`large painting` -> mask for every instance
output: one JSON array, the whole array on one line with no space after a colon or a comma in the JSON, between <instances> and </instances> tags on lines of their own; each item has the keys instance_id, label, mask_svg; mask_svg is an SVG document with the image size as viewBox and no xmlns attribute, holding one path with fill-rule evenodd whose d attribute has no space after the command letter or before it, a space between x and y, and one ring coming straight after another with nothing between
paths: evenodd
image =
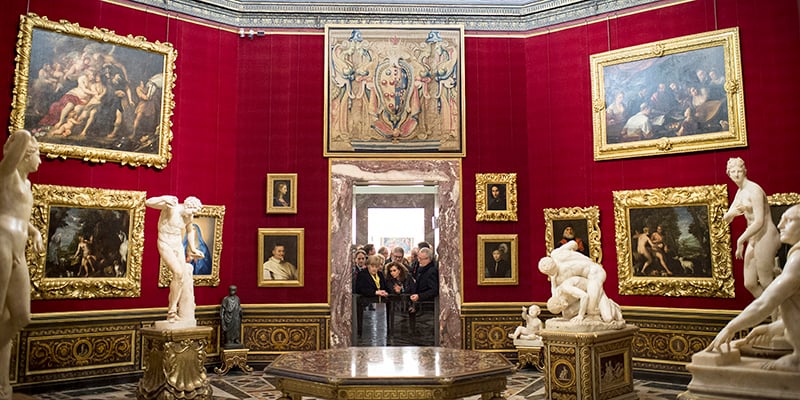
<instances>
[{"instance_id":1,"label":"large painting","mask_svg":"<svg viewBox=\"0 0 800 400\"><path fill-rule=\"evenodd\" d=\"M613 191L614 203L619 290L622 295L649 295L709 297L734 298L734 283L730 250L730 237L729 226L722 218L728 207L726 185L721 185L618 191Z\"/></svg>"},{"instance_id":2,"label":"large painting","mask_svg":"<svg viewBox=\"0 0 800 400\"><path fill-rule=\"evenodd\" d=\"M195 213L191 225L195 233L194 248L200 251L205 256L201 259L191 259L187 261L193 268L193 280L195 286L218 286L220 282L220 260L222 248L222 239L225 205L203 205L200 211ZM162 258L159 269L159 287L168 287L172 279L172 273ZM188 248L187 235L183 234L183 241L184 252Z\"/></svg>"},{"instance_id":3,"label":"large painting","mask_svg":"<svg viewBox=\"0 0 800 400\"><path fill-rule=\"evenodd\" d=\"M405 25L391 26L367 25L325 25L325 95L324 156L373 157L396 157L404 155L444 157L461 157L465 155L464 132L464 53L462 25L426 26Z\"/></svg>"},{"instance_id":4,"label":"large painting","mask_svg":"<svg viewBox=\"0 0 800 400\"><path fill-rule=\"evenodd\" d=\"M21 16L20 31L17 48L14 94L10 127L12 131L21 128L29 130L39 141L41 152L51 158L76 158L93 162L115 162L134 166L143 165L164 169L171 157L170 144L172 137L170 118L174 104L172 90L175 82L174 71L177 54L169 43L149 42L142 37L116 35L113 31L97 28L89 29L64 21L56 22L32 14Z\"/></svg>"},{"instance_id":5,"label":"large painting","mask_svg":"<svg viewBox=\"0 0 800 400\"><path fill-rule=\"evenodd\" d=\"M46 252L36 253L29 247L27 251L27 259L30 266L33 299L76 299L122 297L138 297L140 292L145 204L145 192L46 185L33 185L34 205L31 221L45 240Z\"/></svg>"},{"instance_id":6,"label":"large painting","mask_svg":"<svg viewBox=\"0 0 800 400\"><path fill-rule=\"evenodd\" d=\"M594 159L601 160L667 154L747 146L738 28L732 28L677 38L596 54L590 57L591 69L594 130Z\"/></svg>"}]
</instances>

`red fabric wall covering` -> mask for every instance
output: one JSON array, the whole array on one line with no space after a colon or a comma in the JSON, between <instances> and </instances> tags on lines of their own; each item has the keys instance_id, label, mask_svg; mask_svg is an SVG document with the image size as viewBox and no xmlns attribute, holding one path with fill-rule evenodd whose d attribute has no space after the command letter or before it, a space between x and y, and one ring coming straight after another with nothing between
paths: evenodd
<instances>
[{"instance_id":1,"label":"red fabric wall covering","mask_svg":"<svg viewBox=\"0 0 800 400\"><path fill-rule=\"evenodd\" d=\"M545 253L543 208L600 206L604 264L609 276L605 291L622 305L728 309L743 308L751 299L742 284L742 261L734 259L737 298L730 300L617 295L612 190L726 184L731 195L735 189L724 173L726 159L739 155L747 161L749 175L769 193L798 192L798 174L791 164L799 141L793 116L800 107L800 81L795 72L800 54L800 22L796 1L700 0L523 38L468 37L465 42L467 155L463 162L463 282L465 302L546 301L550 287L535 265ZM77 160L48 160L31 179L39 183L145 190L150 194L198 195L205 203L227 205L220 288L196 288L198 305L218 304L229 284L238 284L240 295L246 303L315 303L327 301L328 163L322 156L324 44L323 35L271 35L248 40L233 33L170 19L169 40L179 50L172 162L162 171L142 167L134 169L113 164L90 165ZM740 26L749 147L669 156L593 162L592 133L589 54L731 26ZM90 0L51 1L32 0L30 10L55 20L66 19L86 27L101 26L125 34L143 35L151 40L164 40L167 20L162 16ZM305 284L303 288L257 288L257 229L261 227L306 228ZM142 297L134 299L106 299L83 301L33 301L34 312L155 307L166 307L167 289L156 289L158 254L154 247L158 212L148 209L146 221ZM520 241L520 286L477 286L477 234L518 233ZM474 173L518 172L519 221L510 223L474 222ZM298 173L298 215L265 215L265 173ZM12 61L19 14L25 12L27 1L14 0L0 20L0 58ZM0 83L9 98L13 81L13 62L0 63ZM740 218L731 225L734 240L745 228ZM0 107L0 118L8 118L8 107Z\"/></svg>"}]
</instances>

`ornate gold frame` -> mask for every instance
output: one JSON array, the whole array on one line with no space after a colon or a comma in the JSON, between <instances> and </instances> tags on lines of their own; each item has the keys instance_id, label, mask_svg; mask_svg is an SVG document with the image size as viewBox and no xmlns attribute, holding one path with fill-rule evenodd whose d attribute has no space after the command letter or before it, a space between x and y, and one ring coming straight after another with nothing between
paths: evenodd
<instances>
[{"instance_id":1,"label":"ornate gold frame","mask_svg":"<svg viewBox=\"0 0 800 400\"><path fill-rule=\"evenodd\" d=\"M777 227L784 212L794 205L800 204L800 193L777 193L768 196L768 202L771 212L772 220ZM788 250L792 247L789 245L781 242L781 245L776 256L776 261L782 269L785 264L788 254Z\"/></svg>"},{"instance_id":2,"label":"ornate gold frame","mask_svg":"<svg viewBox=\"0 0 800 400\"><path fill-rule=\"evenodd\" d=\"M266 214L297 214L297 173L293 174L267 174L266 195ZM290 197L289 202L289 206L276 206L272 200L275 198L276 184L282 181L288 184Z\"/></svg>"},{"instance_id":3,"label":"ornate gold frame","mask_svg":"<svg viewBox=\"0 0 800 400\"><path fill-rule=\"evenodd\" d=\"M257 267L258 273L258 287L304 287L304 228L258 228L258 263ZM291 247L295 247L296 255L297 280L264 280L263 264L269 259L270 250L265 249L266 238L271 236L288 238L293 242L294 246L290 246L285 243L287 250L291 250ZM291 262L291 251L287 251L285 260Z\"/></svg>"},{"instance_id":4,"label":"ornate gold frame","mask_svg":"<svg viewBox=\"0 0 800 400\"><path fill-rule=\"evenodd\" d=\"M743 88L738 32L738 28L731 28L665 40L611 51L590 56L592 93L594 144L594 160L604 160L699 151L747 146ZM615 82L634 81L634 74L638 73L643 83L654 78L669 79L665 76L648 77L644 75L650 67L647 63L657 63L671 56L688 56L690 52L698 52L715 47L722 47L723 59L718 69L724 68L725 79L724 90L727 101L727 128L721 123L719 130L681 136L666 136L658 138L616 142L616 138L610 141L606 117L607 103L614 100L608 97L622 91L626 96L630 93L636 93L632 86L612 86ZM704 64L697 62L680 66L680 68L692 69ZM617 68L625 64L629 68ZM614 71L620 75L614 79ZM607 82L606 75L612 73Z\"/></svg>"},{"instance_id":5,"label":"ornate gold frame","mask_svg":"<svg viewBox=\"0 0 800 400\"><path fill-rule=\"evenodd\" d=\"M126 297L139 297L141 288L142 255L144 236L145 192L47 185L33 185L34 204L31 222L42 234L47 250L51 239L49 232L52 207L76 209L124 210L129 213L129 230L127 234L127 269L123 277L77 277L46 277L46 266L48 251L37 253L29 246L25 252L30 268L32 288L31 299L76 299Z\"/></svg>"},{"instance_id":6,"label":"ornate gold frame","mask_svg":"<svg viewBox=\"0 0 800 400\"><path fill-rule=\"evenodd\" d=\"M352 25L326 24L324 30L325 35L324 138L323 148L325 157L464 157L466 153L465 136L464 25Z\"/></svg>"},{"instance_id":7,"label":"ornate gold frame","mask_svg":"<svg viewBox=\"0 0 800 400\"><path fill-rule=\"evenodd\" d=\"M11 132L24 127L38 137L41 153L50 158L76 158L91 162L103 163L108 161L133 166L144 165L163 169L171 158L172 123L171 118L174 106L173 93L176 78L174 71L177 52L170 43L149 42L142 36L120 36L109 30L100 28L88 29L64 20L57 22L32 14L20 16L20 32L18 36L15 77L10 125ZM43 65L67 58L67 51L84 52L81 56L90 59L92 55L113 57L112 62L105 63L112 66L121 65L122 74L129 80L129 89L133 92L139 82L153 82L153 88L160 89L161 96L159 117L153 133L127 140L126 135L106 136L104 130L102 136L72 134L67 137L60 135L50 135L48 130L37 126L44 111L38 104L37 74ZM58 53L48 37L57 35L61 42L69 42L75 48L67 48L64 54ZM141 52L152 53L146 56L156 56L160 61L142 56ZM123 121L133 123L133 116L123 116ZM121 60L120 53L126 54L127 67ZM45 92L54 96L59 90ZM89 46L96 52L88 53ZM143 67L150 67L151 71Z\"/></svg>"},{"instance_id":8,"label":"ornate gold frame","mask_svg":"<svg viewBox=\"0 0 800 400\"><path fill-rule=\"evenodd\" d=\"M601 231L599 225L599 206L592 206L583 208L579 207L561 208L556 209L550 208L544 208L544 212L546 227L546 233L545 242L547 255L555 248L556 238L554 231L554 224L558 224L558 221L584 221L586 225L586 244L588 248L587 256L597 263L602 263ZM584 229L578 228L576 234Z\"/></svg>"},{"instance_id":9,"label":"ornate gold frame","mask_svg":"<svg viewBox=\"0 0 800 400\"><path fill-rule=\"evenodd\" d=\"M476 174L476 221L517 221L517 198L516 173L488 173L484 174ZM488 196L490 196L490 191L489 186L494 184L505 185L506 205L506 210L490 210Z\"/></svg>"},{"instance_id":10,"label":"ornate gold frame","mask_svg":"<svg viewBox=\"0 0 800 400\"><path fill-rule=\"evenodd\" d=\"M478 235L477 240L478 256L477 254L478 286L503 285L519 285L519 274L518 261L519 255L518 234L490 234L488 235ZM487 276L485 267L487 260L491 255L486 253L486 245L490 243L504 243L509 241L510 245L509 251L512 256L508 260L511 271L511 277L491 277Z\"/></svg>"},{"instance_id":11,"label":"ornate gold frame","mask_svg":"<svg viewBox=\"0 0 800 400\"><path fill-rule=\"evenodd\" d=\"M194 214L195 221L200 218L207 218L213 221L213 248L211 252L212 264L211 274L193 275L194 286L208 286L215 287L219 285L220 281L219 273L220 271L220 260L222 248L222 238L225 209L224 205L219 206L213 205L203 205L202 209L198 212ZM168 287L172 278L172 273L163 261L160 261L158 287ZM208 245L208 238L204 237L204 239Z\"/></svg>"},{"instance_id":12,"label":"ornate gold frame","mask_svg":"<svg viewBox=\"0 0 800 400\"><path fill-rule=\"evenodd\" d=\"M703 186L619 191L613 191L618 270L619 290L621 295L647 295L707 297L730 298L734 297L734 280L732 270L729 227L722 218L728 207L726 185ZM630 214L631 209L685 207L688 206L705 206L707 210L706 220L708 231L710 277L662 277L634 276L632 239L633 235Z\"/></svg>"}]
</instances>

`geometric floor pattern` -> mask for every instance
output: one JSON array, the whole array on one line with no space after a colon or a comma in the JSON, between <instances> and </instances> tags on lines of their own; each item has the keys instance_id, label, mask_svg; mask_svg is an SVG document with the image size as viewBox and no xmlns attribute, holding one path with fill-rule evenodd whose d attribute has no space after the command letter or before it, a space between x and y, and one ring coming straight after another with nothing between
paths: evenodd
<instances>
[{"instance_id":1,"label":"geometric floor pattern","mask_svg":"<svg viewBox=\"0 0 800 400\"><path fill-rule=\"evenodd\" d=\"M249 374L243 373L236 369L221 378L214 373L209 373L210 383L213 388L213 400L274 400L280 398L280 392L275 389L275 378L258 371ZM122 400L135 399L137 382L80 389L73 388L68 390L43 393L31 394L30 398L42 400ZM527 368L519 371L508 378L506 396L510 400L545 400L543 374L531 368ZM686 385L642 380L634 380L634 387L639 400L674 400L678 394L686 390ZM472 396L465 400L476 400L481 396ZM304 400L311 400L314 398L304 397Z\"/></svg>"}]
</instances>

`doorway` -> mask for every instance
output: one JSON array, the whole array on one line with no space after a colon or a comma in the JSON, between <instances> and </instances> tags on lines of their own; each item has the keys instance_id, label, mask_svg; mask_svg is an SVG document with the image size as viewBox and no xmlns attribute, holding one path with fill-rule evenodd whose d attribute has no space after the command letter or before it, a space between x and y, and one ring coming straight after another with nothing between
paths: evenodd
<instances>
[{"instance_id":1,"label":"doorway","mask_svg":"<svg viewBox=\"0 0 800 400\"><path fill-rule=\"evenodd\" d=\"M461 161L455 160L329 160L330 181L329 250L329 269L330 273L329 302L331 308L330 335L330 348L344 348L352 345L352 276L348 253L353 240L354 223L353 214L355 199L354 188L358 182L368 182L374 184L421 184L430 183L435 184L436 217L430 220L440 231L435 239L439 268L439 290L438 335L440 346L460 349L462 339L460 317L461 257Z\"/></svg>"}]
</instances>

